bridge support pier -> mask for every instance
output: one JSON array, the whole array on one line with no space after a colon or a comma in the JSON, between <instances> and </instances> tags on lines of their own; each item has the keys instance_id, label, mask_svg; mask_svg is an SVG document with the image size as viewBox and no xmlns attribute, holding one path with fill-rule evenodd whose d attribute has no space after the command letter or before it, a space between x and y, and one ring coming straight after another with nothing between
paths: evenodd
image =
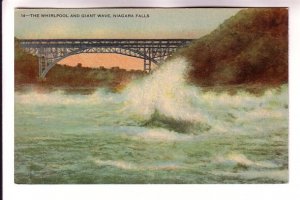
<instances>
[{"instance_id":1,"label":"bridge support pier","mask_svg":"<svg viewBox=\"0 0 300 200\"><path fill-rule=\"evenodd\" d=\"M40 56L38 57L39 63L39 77L41 78L43 77L42 73L43 75L43 70L44 72L47 66L47 60L43 54L42 56Z\"/></svg>"},{"instance_id":2,"label":"bridge support pier","mask_svg":"<svg viewBox=\"0 0 300 200\"><path fill-rule=\"evenodd\" d=\"M39 78L43 78L43 73L45 70L48 64L46 52L47 52L45 48L40 48L38 49L38 53L39 69Z\"/></svg>"},{"instance_id":3,"label":"bridge support pier","mask_svg":"<svg viewBox=\"0 0 300 200\"><path fill-rule=\"evenodd\" d=\"M144 59L144 70L145 72L150 73L151 71L151 60L149 59Z\"/></svg>"},{"instance_id":4,"label":"bridge support pier","mask_svg":"<svg viewBox=\"0 0 300 200\"><path fill-rule=\"evenodd\" d=\"M152 49L150 48L144 48L144 70L146 73L150 73L151 71L151 63Z\"/></svg>"}]
</instances>

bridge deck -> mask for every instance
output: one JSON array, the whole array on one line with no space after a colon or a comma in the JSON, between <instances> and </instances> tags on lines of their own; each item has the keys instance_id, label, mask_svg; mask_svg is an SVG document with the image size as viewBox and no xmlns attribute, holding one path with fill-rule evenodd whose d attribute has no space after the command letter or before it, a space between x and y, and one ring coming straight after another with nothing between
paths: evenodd
<instances>
[{"instance_id":1,"label":"bridge deck","mask_svg":"<svg viewBox=\"0 0 300 200\"><path fill-rule=\"evenodd\" d=\"M27 48L50 47L73 47L78 46L82 47L83 45L87 47L93 47L97 46L106 47L114 47L118 46L135 48L138 47L150 47L156 48L154 47L159 47L178 48L178 46L186 45L191 43L192 39L21 39L20 42L21 46Z\"/></svg>"}]
</instances>

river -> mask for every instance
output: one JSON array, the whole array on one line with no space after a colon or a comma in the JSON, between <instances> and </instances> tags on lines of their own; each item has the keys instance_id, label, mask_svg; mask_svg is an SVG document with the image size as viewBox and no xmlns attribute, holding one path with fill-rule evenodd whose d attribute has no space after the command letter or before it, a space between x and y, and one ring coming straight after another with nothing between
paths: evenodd
<instances>
[{"instance_id":1,"label":"river","mask_svg":"<svg viewBox=\"0 0 300 200\"><path fill-rule=\"evenodd\" d=\"M177 59L165 64L161 68L142 80L138 80L131 83L120 93L112 93L104 88L100 88L92 94L85 95L79 94L67 94L60 90L49 92L40 92L33 89L25 92L15 92L15 182L30 184L35 183L44 184L55 183L61 184L122 183L273 183L284 183L288 181L288 85L283 85L279 88L270 89L260 96L241 90L234 94L226 92L203 91L200 87L196 87L186 83L184 77L187 65L183 59Z\"/></svg>"}]
</instances>

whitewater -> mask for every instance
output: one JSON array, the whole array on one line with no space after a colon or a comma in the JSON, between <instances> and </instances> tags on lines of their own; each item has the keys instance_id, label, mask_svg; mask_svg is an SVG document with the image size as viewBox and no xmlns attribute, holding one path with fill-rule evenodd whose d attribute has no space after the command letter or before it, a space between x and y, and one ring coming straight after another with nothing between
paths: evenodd
<instances>
[{"instance_id":1,"label":"whitewater","mask_svg":"<svg viewBox=\"0 0 300 200\"><path fill-rule=\"evenodd\" d=\"M186 73L189 66L183 58L178 58L167 62L147 77L131 82L121 93L113 93L104 88L100 88L95 92L88 95L74 94L66 94L62 89L51 92L39 92L34 89L24 92L15 92L15 183L21 183L283 183L288 181L288 85L283 85L279 88L269 89L261 95L256 95L239 89L235 94L231 94L227 91L219 92L207 91L186 82Z\"/></svg>"}]
</instances>

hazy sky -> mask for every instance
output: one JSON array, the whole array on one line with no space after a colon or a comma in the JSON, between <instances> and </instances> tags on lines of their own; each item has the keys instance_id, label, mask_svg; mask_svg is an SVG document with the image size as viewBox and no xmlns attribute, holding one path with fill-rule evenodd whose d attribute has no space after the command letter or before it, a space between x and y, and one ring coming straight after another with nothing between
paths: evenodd
<instances>
[{"instance_id":1,"label":"hazy sky","mask_svg":"<svg viewBox=\"0 0 300 200\"><path fill-rule=\"evenodd\" d=\"M210 32L226 19L237 13L241 9L231 8L186 8L182 9L166 8L158 8L154 9L16 9L15 14L15 36L20 39L27 39L78 38L97 38L101 39L108 38L135 38L133 39L144 38L198 38ZM41 17L43 14L63 14L69 17ZM113 16L116 14L130 14L129 17ZM111 17L98 17L97 14L108 15ZM38 14L40 17L32 16L29 14ZM82 16L82 15L91 14L91 17ZM141 17L135 17L138 13ZM71 17L72 13L76 17Z\"/></svg>"}]
</instances>

